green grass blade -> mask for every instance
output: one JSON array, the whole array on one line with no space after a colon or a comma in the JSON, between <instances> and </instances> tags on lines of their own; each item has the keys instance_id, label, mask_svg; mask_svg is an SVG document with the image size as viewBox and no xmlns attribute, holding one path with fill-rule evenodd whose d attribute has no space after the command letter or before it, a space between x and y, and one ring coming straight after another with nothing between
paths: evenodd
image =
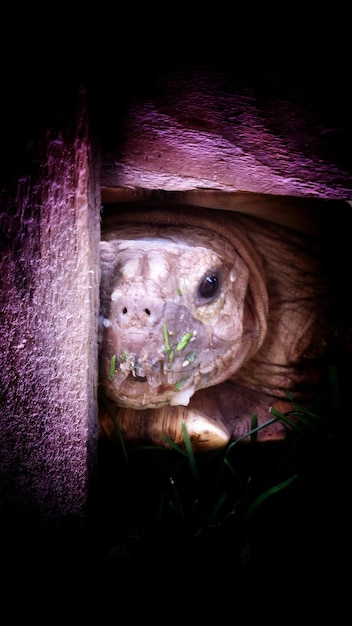
<instances>
[{"instance_id":1,"label":"green grass blade","mask_svg":"<svg viewBox=\"0 0 352 626\"><path fill-rule=\"evenodd\" d=\"M281 413L280 416L277 416L254 428L248 431L243 435L230 443L227 447L226 451L226 455L231 451L233 447L245 439L249 437L252 437L253 434L274 423L281 419Z\"/></svg>"},{"instance_id":2,"label":"green grass blade","mask_svg":"<svg viewBox=\"0 0 352 626\"><path fill-rule=\"evenodd\" d=\"M163 324L163 334L165 345L166 351L169 352L170 352L171 348L170 346L168 332L166 324Z\"/></svg>"},{"instance_id":3,"label":"green grass blade","mask_svg":"<svg viewBox=\"0 0 352 626\"><path fill-rule=\"evenodd\" d=\"M295 403L294 410L286 414L281 413L272 407L270 409L270 413L274 414L279 419L290 425L291 429L296 431L301 435L305 435L309 431L316 434L320 432L325 422L322 417Z\"/></svg>"},{"instance_id":4,"label":"green grass blade","mask_svg":"<svg viewBox=\"0 0 352 626\"><path fill-rule=\"evenodd\" d=\"M185 456L187 456L187 452L185 451L169 437L165 435L162 438L171 448L175 450L181 454Z\"/></svg>"},{"instance_id":5,"label":"green grass blade","mask_svg":"<svg viewBox=\"0 0 352 626\"><path fill-rule=\"evenodd\" d=\"M270 407L269 412L274 415L280 420L281 420L291 427L291 429L298 431L301 435L303 432L299 424L298 424L289 416L293 414L291 413L290 415L284 414L276 410L274 407Z\"/></svg>"},{"instance_id":6,"label":"green grass blade","mask_svg":"<svg viewBox=\"0 0 352 626\"><path fill-rule=\"evenodd\" d=\"M209 515L209 523L211 524L215 523L216 519L218 518L219 512L221 509L226 499L226 492L223 492L220 496L217 501L213 507L211 512Z\"/></svg>"},{"instance_id":7,"label":"green grass blade","mask_svg":"<svg viewBox=\"0 0 352 626\"><path fill-rule=\"evenodd\" d=\"M270 488L264 492L254 500L248 508L244 515L243 522L246 523L249 518L258 507L261 503L274 494L281 491L294 481L297 477L297 475L294 475L276 485Z\"/></svg>"},{"instance_id":8,"label":"green grass blade","mask_svg":"<svg viewBox=\"0 0 352 626\"><path fill-rule=\"evenodd\" d=\"M188 457L190 465L191 471L195 484L198 485L199 483L199 477L196 464L195 456L193 450L192 445L187 429L185 422L182 422L181 429L182 427L182 432L184 439L186 450Z\"/></svg>"},{"instance_id":9,"label":"green grass blade","mask_svg":"<svg viewBox=\"0 0 352 626\"><path fill-rule=\"evenodd\" d=\"M252 414L251 419L251 444L254 445L255 445L257 440L257 436L258 430L257 431L258 425L258 421L257 416L256 414Z\"/></svg>"},{"instance_id":10,"label":"green grass blade","mask_svg":"<svg viewBox=\"0 0 352 626\"><path fill-rule=\"evenodd\" d=\"M226 467L228 468L232 475L236 478L238 477L238 472L236 472L236 471L226 457L225 457L223 462Z\"/></svg>"}]
</instances>

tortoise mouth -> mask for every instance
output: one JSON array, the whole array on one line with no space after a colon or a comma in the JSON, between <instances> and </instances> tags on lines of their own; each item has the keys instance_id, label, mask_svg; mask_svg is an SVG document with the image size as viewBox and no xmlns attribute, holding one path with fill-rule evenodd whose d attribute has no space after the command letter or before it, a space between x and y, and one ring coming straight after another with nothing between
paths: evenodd
<instances>
[{"instance_id":1,"label":"tortoise mouth","mask_svg":"<svg viewBox=\"0 0 352 626\"><path fill-rule=\"evenodd\" d=\"M142 376L135 374L134 375L131 371L130 374L128 376L128 380L129 382L146 383L148 382L148 379L146 375Z\"/></svg>"}]
</instances>

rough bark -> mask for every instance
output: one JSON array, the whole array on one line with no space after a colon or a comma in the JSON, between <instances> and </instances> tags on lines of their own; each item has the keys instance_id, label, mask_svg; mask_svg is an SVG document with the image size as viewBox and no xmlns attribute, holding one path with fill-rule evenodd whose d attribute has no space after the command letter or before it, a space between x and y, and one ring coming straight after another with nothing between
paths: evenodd
<instances>
[{"instance_id":1,"label":"rough bark","mask_svg":"<svg viewBox=\"0 0 352 626\"><path fill-rule=\"evenodd\" d=\"M39 519L81 519L86 515L90 485L95 471L97 372L97 345L99 208L100 194L98 175L99 168L93 157L86 90L82 89L65 92L65 106L59 103L46 108L47 117L40 120L40 124L19 118L8 143L9 164L2 173L3 187L0 216L1 220L0 294L1 309L0 426L0 496L3 509L7 514L22 512ZM21 150L16 152L16 140Z\"/></svg>"}]
</instances>

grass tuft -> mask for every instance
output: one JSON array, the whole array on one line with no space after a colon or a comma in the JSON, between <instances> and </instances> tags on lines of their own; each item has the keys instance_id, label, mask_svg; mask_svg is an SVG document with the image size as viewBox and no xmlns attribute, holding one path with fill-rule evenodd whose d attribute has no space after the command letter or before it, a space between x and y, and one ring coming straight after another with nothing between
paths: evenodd
<instances>
[{"instance_id":1,"label":"grass tuft","mask_svg":"<svg viewBox=\"0 0 352 626\"><path fill-rule=\"evenodd\" d=\"M326 459L330 456L331 426L342 407L337 373L330 369L331 389L312 406L306 407L290 398L293 410L284 414L272 408L271 416L265 424L258 425L257 417L253 413L250 431L220 450L199 454L195 453L185 424L181 425L185 445L180 446L165 436L168 446L134 445L127 446L121 439L120 451L112 444L101 442L102 450L101 457L106 465L103 477L106 500L102 499L101 513L107 544L113 547L113 554L121 553L121 542L133 562L135 558L125 545L133 537L139 536L139 546L144 545L139 558L153 561L164 567L164 556L167 551L170 559L199 560L203 552L215 567L219 564L241 570L248 567L258 550L263 550L263 542L270 550L277 538L294 537L298 527L303 533L305 522L300 520L296 527L294 521L301 511L303 520L307 518L311 506L316 516L315 498L323 491L328 483ZM289 425L287 438L280 442L257 442L257 432L279 420ZM309 520L307 531L309 537Z\"/></svg>"}]
</instances>

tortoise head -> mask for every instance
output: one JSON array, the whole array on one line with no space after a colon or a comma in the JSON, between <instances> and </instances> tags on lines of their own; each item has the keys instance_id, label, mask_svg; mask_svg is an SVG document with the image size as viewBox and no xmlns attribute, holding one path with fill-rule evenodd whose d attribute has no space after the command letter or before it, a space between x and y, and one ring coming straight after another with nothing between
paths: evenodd
<instances>
[{"instance_id":1,"label":"tortoise head","mask_svg":"<svg viewBox=\"0 0 352 626\"><path fill-rule=\"evenodd\" d=\"M100 378L106 394L119 405L138 409L158 407L165 405L187 405L196 390L218 384L231 376L262 344L266 329L262 314L258 320L251 293L252 269L231 242L222 236L201 228L175 226L131 225L110 232L101 245ZM265 296L260 308L266 308Z\"/></svg>"}]
</instances>

